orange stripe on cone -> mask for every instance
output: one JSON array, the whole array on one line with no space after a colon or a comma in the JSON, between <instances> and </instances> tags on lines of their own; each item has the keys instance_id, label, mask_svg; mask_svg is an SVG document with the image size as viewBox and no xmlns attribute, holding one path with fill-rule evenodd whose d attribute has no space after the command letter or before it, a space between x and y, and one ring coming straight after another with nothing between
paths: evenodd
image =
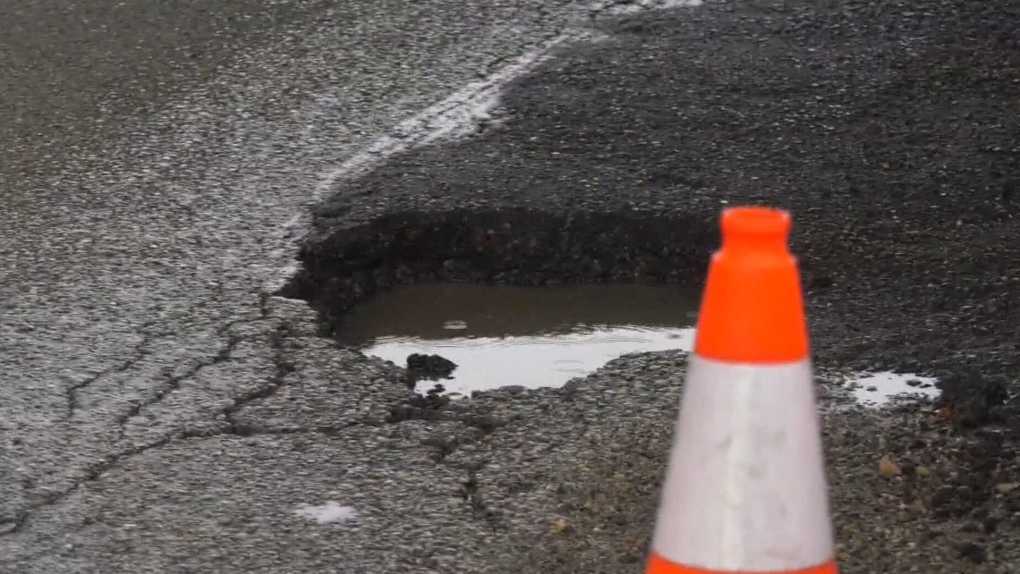
<instances>
[{"instance_id":1,"label":"orange stripe on cone","mask_svg":"<svg viewBox=\"0 0 1020 574\"><path fill-rule=\"evenodd\" d=\"M652 553L647 561L646 574L838 574L838 569L834 560L818 566L799 569L767 572L755 571L734 571L708 570L697 568L692 568L681 565L674 564Z\"/></svg>"},{"instance_id":2,"label":"orange stripe on cone","mask_svg":"<svg viewBox=\"0 0 1020 574\"><path fill-rule=\"evenodd\" d=\"M787 249L791 217L783 210L756 207L726 209L721 219L722 247L711 260L672 449L645 574L837 574L809 352L809 345L796 259Z\"/></svg>"}]
</instances>

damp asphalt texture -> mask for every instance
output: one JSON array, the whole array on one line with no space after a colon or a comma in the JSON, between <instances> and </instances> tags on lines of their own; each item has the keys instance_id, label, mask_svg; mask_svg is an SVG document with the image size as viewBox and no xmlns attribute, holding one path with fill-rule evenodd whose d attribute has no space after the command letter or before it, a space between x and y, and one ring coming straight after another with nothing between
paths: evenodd
<instances>
[{"instance_id":1,"label":"damp asphalt texture","mask_svg":"<svg viewBox=\"0 0 1020 574\"><path fill-rule=\"evenodd\" d=\"M0 457L0 573L217 572L641 572L685 370L679 353L627 356L559 390L504 389L453 402L410 395L401 369L335 345L305 301L274 297L273 272L290 260L287 222L307 205L316 176L353 154L398 120L570 26L598 28L597 42L571 42L504 92L500 111L472 137L394 156L362 178L333 183L301 251L306 271L290 284L336 327L336 309L378 287L429 276L515 282L648 277L694 282L716 240L715 221L722 206L748 201L787 207L795 216L793 248L801 260L816 367L841 572L1011 573L1020 568L1020 408L1017 404L1020 309L1020 6L1006 0L865 2L737 1L589 19L575 6L514 2L465 13L462 2L380 7L378 3L284 2L268 13L249 3L180 3L165 13L87 3L39 2L2 12L2 133L3 247ZM848 408L831 380L860 369L889 369L939 376L944 402L869 410ZM331 501L355 510L347 523L316 524L295 509ZM459 233L444 243L428 233L437 227ZM683 278L660 267L674 264L693 276Z\"/></svg>"}]
</instances>

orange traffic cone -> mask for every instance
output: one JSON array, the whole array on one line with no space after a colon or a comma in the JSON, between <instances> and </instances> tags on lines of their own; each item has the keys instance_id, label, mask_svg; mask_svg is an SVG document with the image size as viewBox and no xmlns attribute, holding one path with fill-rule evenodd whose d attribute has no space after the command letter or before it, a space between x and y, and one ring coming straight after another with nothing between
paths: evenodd
<instances>
[{"instance_id":1,"label":"orange traffic cone","mask_svg":"<svg viewBox=\"0 0 1020 574\"><path fill-rule=\"evenodd\" d=\"M665 480L646 574L742 573L747 574L837 574L833 537L806 327L797 263L787 247L791 216L785 211L759 207L741 207L724 210L721 222L723 240L710 265L670 460Z\"/></svg>"}]
</instances>

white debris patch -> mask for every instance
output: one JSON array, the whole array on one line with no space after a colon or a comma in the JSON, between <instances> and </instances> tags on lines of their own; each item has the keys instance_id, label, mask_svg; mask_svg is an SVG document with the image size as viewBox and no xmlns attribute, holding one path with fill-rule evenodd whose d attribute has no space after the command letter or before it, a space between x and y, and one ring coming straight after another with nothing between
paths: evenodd
<instances>
[{"instance_id":1,"label":"white debris patch","mask_svg":"<svg viewBox=\"0 0 1020 574\"><path fill-rule=\"evenodd\" d=\"M937 399L940 393L935 384L937 379L909 374L898 374L890 372L860 374L850 381L852 390L858 402L865 406L874 407L882 406L897 398L924 398Z\"/></svg>"},{"instance_id":2,"label":"white debris patch","mask_svg":"<svg viewBox=\"0 0 1020 574\"><path fill-rule=\"evenodd\" d=\"M330 524L334 523L341 524L347 523L356 519L358 515L357 510L352 507L347 506L343 506L336 502L330 501L322 505L304 505L295 510L296 514L301 517L315 520L319 524Z\"/></svg>"}]
</instances>

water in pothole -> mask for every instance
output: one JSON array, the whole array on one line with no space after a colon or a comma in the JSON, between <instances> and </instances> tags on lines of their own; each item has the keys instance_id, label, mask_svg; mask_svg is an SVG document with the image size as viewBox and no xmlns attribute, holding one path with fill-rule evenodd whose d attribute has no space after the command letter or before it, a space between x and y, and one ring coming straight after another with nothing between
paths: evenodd
<instances>
[{"instance_id":1,"label":"water in pothole","mask_svg":"<svg viewBox=\"0 0 1020 574\"><path fill-rule=\"evenodd\" d=\"M339 335L341 342L404 367L410 354L437 354L457 364L451 378L440 381L449 393L468 394L472 391L516 385L532 388L561 386L572 378L586 376L609 361L627 353L678 349L691 350L700 293L683 287L629 284L593 284L547 287L484 286L461 284L425 284L393 290L373 298L346 316ZM424 391L435 385L433 381L421 381L417 390Z\"/></svg>"},{"instance_id":2,"label":"water in pothole","mask_svg":"<svg viewBox=\"0 0 1020 574\"><path fill-rule=\"evenodd\" d=\"M631 284L588 284L540 288L437 283L400 288L383 293L356 307L345 319L338 335L341 343L404 367L411 354L438 355L457 364L449 379L420 381L416 390L424 393L439 382L451 396L468 395L471 391L518 385L530 388L561 386L572 378L586 376L617 356L639 352L692 349L700 291L680 287ZM864 406L879 407L898 396L935 398L939 394L932 379L894 373L862 373L845 380L847 390Z\"/></svg>"}]
</instances>

